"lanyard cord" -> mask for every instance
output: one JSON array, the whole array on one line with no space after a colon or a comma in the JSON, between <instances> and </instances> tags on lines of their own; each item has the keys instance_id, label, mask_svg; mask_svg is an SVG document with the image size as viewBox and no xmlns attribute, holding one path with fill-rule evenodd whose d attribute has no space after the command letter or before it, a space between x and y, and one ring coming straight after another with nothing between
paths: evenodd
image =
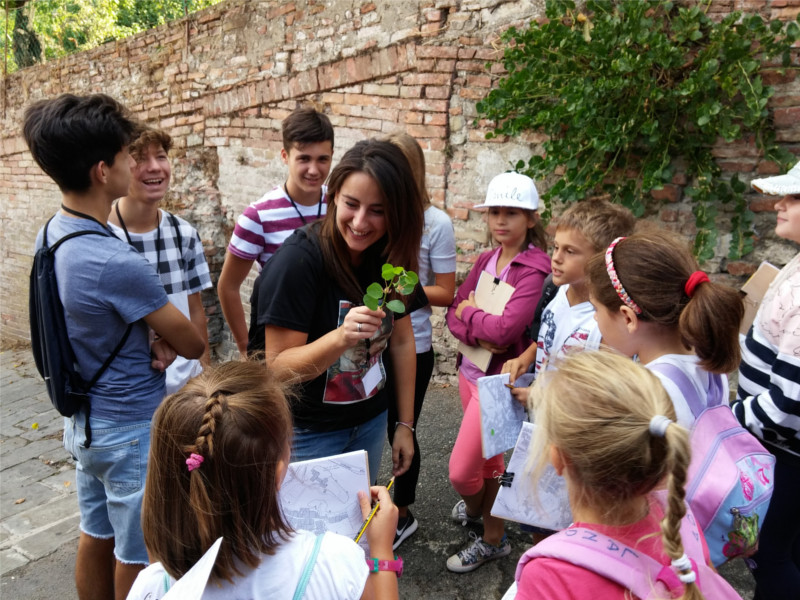
<instances>
[{"instance_id":1,"label":"lanyard cord","mask_svg":"<svg viewBox=\"0 0 800 600\"><path fill-rule=\"evenodd\" d=\"M61 207L62 210L75 216L93 221L105 229L109 230L108 226L103 224L98 220L92 216L75 210L65 206L62 202Z\"/></svg>"},{"instance_id":2,"label":"lanyard cord","mask_svg":"<svg viewBox=\"0 0 800 600\"><path fill-rule=\"evenodd\" d=\"M160 220L157 211L156 226L157 233L156 246L157 257L156 266L156 270L160 277L160 269L161 238ZM129 244L133 246L133 242L124 222L117 202L115 206L116 215L124 232Z\"/></svg>"},{"instance_id":3,"label":"lanyard cord","mask_svg":"<svg viewBox=\"0 0 800 600\"><path fill-rule=\"evenodd\" d=\"M308 224L304 216L300 211L297 205L293 199L290 195L288 191L288 181L284 184L283 188L287 198L289 199L291 203L304 225ZM318 206L317 221L321 216L322 198L321 197Z\"/></svg>"}]
</instances>

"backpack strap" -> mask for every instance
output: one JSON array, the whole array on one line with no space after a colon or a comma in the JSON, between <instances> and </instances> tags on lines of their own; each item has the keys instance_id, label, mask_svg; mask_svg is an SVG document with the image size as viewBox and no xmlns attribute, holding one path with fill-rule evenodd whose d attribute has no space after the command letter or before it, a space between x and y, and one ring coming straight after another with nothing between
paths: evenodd
<instances>
[{"instance_id":1,"label":"backpack strap","mask_svg":"<svg viewBox=\"0 0 800 600\"><path fill-rule=\"evenodd\" d=\"M651 370L662 374L672 381L677 387L686 400L693 415L696 419L706 408L722 404L724 399L723 385L723 379L721 375L708 372L709 380L709 387L705 403L684 371L675 365L668 363L657 363L647 367Z\"/></svg>"},{"instance_id":2,"label":"backpack strap","mask_svg":"<svg viewBox=\"0 0 800 600\"><path fill-rule=\"evenodd\" d=\"M175 232L177 241L177 247L179 255L179 262L183 269L183 259L182 236L179 222L176 216L170 212L164 211L166 213Z\"/></svg>"},{"instance_id":3,"label":"backpack strap","mask_svg":"<svg viewBox=\"0 0 800 600\"><path fill-rule=\"evenodd\" d=\"M540 557L554 558L584 568L620 585L642 599L653 597L653 591L657 592L656 597L674 597L682 595L684 587L677 574L670 564L663 565L657 560L614 539L583 527L571 527L548 537L526 552L520 560L515 577L516 581L520 580L524 565L531 560ZM681 522L681 536L687 556L702 557L702 547L697 526L689 512ZM693 570L698 574L698 568L695 558L690 558Z\"/></svg>"},{"instance_id":4,"label":"backpack strap","mask_svg":"<svg viewBox=\"0 0 800 600\"><path fill-rule=\"evenodd\" d=\"M529 325L526 332L528 337L533 340L537 340L543 312L546 307L552 300L555 296L558 290L558 286L553 283L553 277L551 272L544 281L541 295L536 307L533 319Z\"/></svg>"},{"instance_id":5,"label":"backpack strap","mask_svg":"<svg viewBox=\"0 0 800 600\"><path fill-rule=\"evenodd\" d=\"M102 365L90 380L84 385L83 393L88 395L89 391L95 384L117 356L128 339L133 327L133 323L129 323L124 335ZM47 247L47 229L53 217L46 224L43 233L43 247L54 256L58 248L65 242L73 238L85 235L99 235L107 237L112 237L110 233L106 233L94 230L83 230L71 233L64 236L51 246ZM85 447L89 449L92 438L90 423L90 418L91 406L87 399L86 406L86 413L85 434L86 438Z\"/></svg>"},{"instance_id":6,"label":"backpack strap","mask_svg":"<svg viewBox=\"0 0 800 600\"><path fill-rule=\"evenodd\" d=\"M317 535L311 554L306 563L293 596L293 600L301 600L303 597L318 556L324 535L324 533Z\"/></svg>"}]
</instances>

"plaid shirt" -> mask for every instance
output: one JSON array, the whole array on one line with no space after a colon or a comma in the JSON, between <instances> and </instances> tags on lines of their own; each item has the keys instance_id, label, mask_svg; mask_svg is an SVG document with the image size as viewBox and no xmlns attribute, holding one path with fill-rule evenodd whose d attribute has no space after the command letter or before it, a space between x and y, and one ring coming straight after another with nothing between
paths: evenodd
<instances>
[{"instance_id":1,"label":"plaid shirt","mask_svg":"<svg viewBox=\"0 0 800 600\"><path fill-rule=\"evenodd\" d=\"M161 216L159 227L145 233L137 233L129 232L131 245L151 263L156 267L163 285L168 295L184 292L190 295L211 287L212 284L201 241L195 228L179 217L171 218L168 212L160 210ZM124 229L109 222L108 225L121 240L128 241ZM174 225L175 221L180 229L181 247L178 250L178 233ZM156 244L160 231L160 252L158 252Z\"/></svg>"}]
</instances>

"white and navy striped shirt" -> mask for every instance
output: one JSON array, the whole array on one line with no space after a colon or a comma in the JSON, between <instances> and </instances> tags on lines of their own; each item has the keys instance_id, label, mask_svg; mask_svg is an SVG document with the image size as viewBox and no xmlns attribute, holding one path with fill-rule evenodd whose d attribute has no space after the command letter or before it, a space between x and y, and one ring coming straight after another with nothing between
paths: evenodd
<instances>
[{"instance_id":1,"label":"white and navy striped shirt","mask_svg":"<svg viewBox=\"0 0 800 600\"><path fill-rule=\"evenodd\" d=\"M770 286L742 347L742 360L739 372L739 387L733 409L739 421L759 438L800 455L800 253L781 270Z\"/></svg>"}]
</instances>

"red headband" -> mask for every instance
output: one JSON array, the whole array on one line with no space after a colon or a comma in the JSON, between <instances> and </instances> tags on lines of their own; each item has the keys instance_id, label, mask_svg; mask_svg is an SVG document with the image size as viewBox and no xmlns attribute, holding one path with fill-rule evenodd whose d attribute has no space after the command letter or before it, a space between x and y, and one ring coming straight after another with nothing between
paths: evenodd
<instances>
[{"instance_id":1,"label":"red headband","mask_svg":"<svg viewBox=\"0 0 800 600\"><path fill-rule=\"evenodd\" d=\"M684 289L686 294L689 298L693 297L696 287L702 283L709 282L710 280L708 276L705 272L701 271L696 271L691 274L686 283Z\"/></svg>"}]
</instances>

